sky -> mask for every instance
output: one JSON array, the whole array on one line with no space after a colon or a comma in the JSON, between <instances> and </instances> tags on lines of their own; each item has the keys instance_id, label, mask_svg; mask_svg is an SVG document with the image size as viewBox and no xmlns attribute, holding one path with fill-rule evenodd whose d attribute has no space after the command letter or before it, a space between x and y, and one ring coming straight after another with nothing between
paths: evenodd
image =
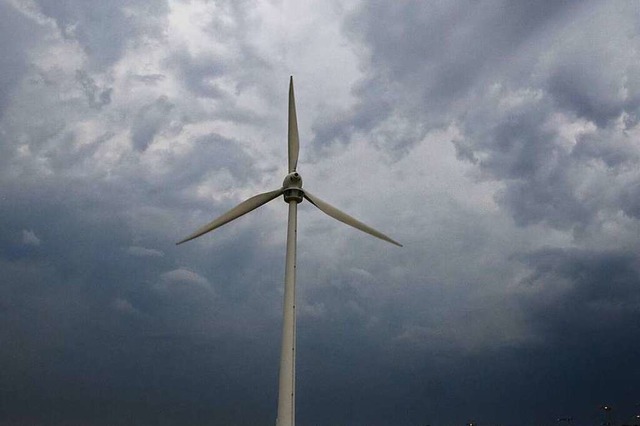
<instances>
[{"instance_id":1,"label":"sky","mask_svg":"<svg viewBox=\"0 0 640 426\"><path fill-rule=\"evenodd\" d=\"M301 150L298 168L309 191L404 244L401 249L348 227L303 202L298 217L297 424L374 426L528 425L556 424L559 417L572 416L574 425L597 425L606 420L600 406L610 403L616 423L631 423L640 408L640 3L633 1L515 1L201 0L0 0L0 425L138 425L271 425L275 423L282 311L287 206L279 199L197 240L178 246L174 243L253 194L279 188L287 170L287 100L289 76L294 76Z\"/></svg>"}]
</instances>

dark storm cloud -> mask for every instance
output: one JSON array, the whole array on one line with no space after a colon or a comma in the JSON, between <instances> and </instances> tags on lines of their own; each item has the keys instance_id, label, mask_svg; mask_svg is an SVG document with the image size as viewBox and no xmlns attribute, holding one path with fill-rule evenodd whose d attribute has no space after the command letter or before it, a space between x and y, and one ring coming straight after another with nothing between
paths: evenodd
<instances>
[{"instance_id":1,"label":"dark storm cloud","mask_svg":"<svg viewBox=\"0 0 640 426\"><path fill-rule=\"evenodd\" d=\"M423 138L430 129L455 123L461 126L464 137L453 141L460 159L471 161L489 177L507 184L498 199L521 225L543 222L562 229L588 226L600 210L616 207L630 215L635 184L613 184L608 195L594 190L584 190L585 183L597 175L588 165L590 161L602 162L615 174L637 164L638 150L628 133L636 127L640 94L637 67L637 20L630 5L607 7L597 3L561 2L535 3L471 2L447 4L409 2L368 5L352 16L347 32L362 42L367 52L362 58L369 71L353 94L360 100L346 116L347 120L315 124L316 145L348 140L354 130L379 133L382 146L402 152ZM568 123L582 121L583 130L567 137L558 121L559 115ZM408 121L402 128L412 128L411 132L395 128L393 137L384 131L385 122Z\"/></svg>"},{"instance_id":2,"label":"dark storm cloud","mask_svg":"<svg viewBox=\"0 0 640 426\"><path fill-rule=\"evenodd\" d=\"M549 1L532 4L496 1L486 2L467 1L450 4L439 2L413 2L366 4L351 17L345 26L345 32L362 43L366 75L354 92L359 101L349 112L350 120L341 125L317 123L315 143L320 145L347 138L355 130L368 131L395 114L411 118L412 125L416 130L401 143L389 148L404 150L421 139L430 127L447 125L456 113L464 107L472 90L496 76L525 43L577 2L563 1L557 2Z\"/></svg>"},{"instance_id":3,"label":"dark storm cloud","mask_svg":"<svg viewBox=\"0 0 640 426\"><path fill-rule=\"evenodd\" d=\"M220 78L224 75L225 67L225 61L221 58L205 57L199 56L194 58L185 48L175 53L169 64L174 64L179 69L179 73L181 80L187 87L191 91L198 97L220 98L224 95L223 91L219 88L215 82L216 78Z\"/></svg>"},{"instance_id":4,"label":"dark storm cloud","mask_svg":"<svg viewBox=\"0 0 640 426\"><path fill-rule=\"evenodd\" d=\"M256 236L252 231L234 232L238 247L212 261L193 246L176 251L175 240L189 228L187 214L166 215L165 208L172 210L186 202L201 208L206 221L216 214L209 200L197 200L182 193L218 172L228 173L243 184L253 175L251 157L234 141L211 132L188 139L179 134L188 114L162 93L146 105L119 105L113 109L111 91L85 70L68 73L56 68L33 71L37 77L2 122L3 147L2 194L0 243L2 345L0 356L8 374L3 374L1 422L37 424L156 424L207 423L262 424L272 416L277 369L279 287L258 277L281 263L257 254ZM130 128L131 140L139 150L127 151L104 175L105 160ZM159 136L181 138L182 149L158 153L147 153ZM100 128L103 119L110 124L105 132L89 140L78 123ZM263 356L256 363L248 362L256 352ZM250 287L253 282L261 283L260 293ZM162 82L154 75L147 81ZM273 275L282 276L281 267Z\"/></svg>"},{"instance_id":5,"label":"dark storm cloud","mask_svg":"<svg viewBox=\"0 0 640 426\"><path fill-rule=\"evenodd\" d=\"M134 119L131 131L131 138L134 149L140 151L144 151L152 142L157 133L163 125L169 124L168 116L174 106L166 96L161 96L150 104L144 106L139 110Z\"/></svg>"},{"instance_id":6,"label":"dark storm cloud","mask_svg":"<svg viewBox=\"0 0 640 426\"><path fill-rule=\"evenodd\" d=\"M640 282L636 243L629 235L640 217L636 24L632 14L600 2L413 2L360 4L343 24L344 33L357 42L362 78L352 89L353 106L312 116L316 148L348 143L359 133L388 158L399 197L414 200L396 219L411 238L404 251L392 252L347 233L338 240L323 227L301 228L299 289L298 356L298 424L390 425L487 423L540 424L569 413L583 424L599 423L597 405L606 402L628 407L636 402ZM0 424L240 424L263 425L274 423L281 316L285 205L279 200L200 240L176 247L174 242L239 202L252 189L263 190L264 170L275 166L249 151L252 136L228 136L237 128L265 126L275 98L269 83L276 63L247 38L258 19L250 2L218 2L202 33L212 47L200 53L167 39L167 4L136 1L116 2L40 1L41 13L54 19L70 58L29 64L25 50L53 34L47 26L36 29L4 2L7 38L1 94L2 122L0 262L0 362L3 366ZM433 170L394 170L435 128L457 128L453 144L466 170L496 184L498 206L485 199L458 201L448 193L419 200L412 191L431 181ZM127 67L128 48L149 42L150 65ZM562 248L537 249L549 234ZM362 155L349 171L352 177L368 159ZM534 231L514 230L508 218ZM469 189L443 185L443 192ZM540 234L530 245L521 239Z\"/></svg>"},{"instance_id":7,"label":"dark storm cloud","mask_svg":"<svg viewBox=\"0 0 640 426\"><path fill-rule=\"evenodd\" d=\"M66 0L36 0L43 14L54 19L62 35L68 38L77 40L90 58L90 64L97 69L107 66L120 59L127 44L142 37L162 38L163 19L169 7L165 1L149 2L143 0L139 1L121 0L105 2L100 0L90 1Z\"/></svg>"},{"instance_id":8,"label":"dark storm cloud","mask_svg":"<svg viewBox=\"0 0 640 426\"><path fill-rule=\"evenodd\" d=\"M271 405L265 407L265 397L247 391L248 382L266 391L266 402L272 401L277 367L277 317L270 313L279 296L273 283L255 277L272 268L255 257L255 234L236 235L242 251L195 262L207 267L196 271L175 264L175 245L169 236L140 239L144 252L164 252L172 256L134 256L121 248L131 244L131 230L123 226L134 197L124 197L121 190L106 196L105 191L94 192L94 185L59 179L55 182L24 182L1 191L3 201L0 262L3 272L1 289L2 346L0 356L6 371L2 393L4 421L56 424L130 422L137 424L194 422L225 422L226 415L239 419L237 424L261 424L270 415ZM234 285L240 278L243 283L261 283L261 298L254 298L249 288ZM26 244L21 228L38 237L39 244ZM248 360L249 356L257 352L264 354L257 364ZM194 247L186 247L192 258L202 257ZM243 400L249 407L238 407L234 402ZM281 277L280 267L273 274ZM238 299L243 300L243 307L238 307ZM211 282L203 276L215 277Z\"/></svg>"},{"instance_id":9,"label":"dark storm cloud","mask_svg":"<svg viewBox=\"0 0 640 426\"><path fill-rule=\"evenodd\" d=\"M394 315L404 316L401 321L410 322L412 306L404 303L402 310L381 310L377 305L381 299L369 300L358 295L364 283L373 287L375 283L352 276L347 281L327 283L314 292L312 300L322 300L326 315L304 314L300 321L300 413L313 408L305 405L303 395L313 395L336 409L313 413L313 418L320 423L333 424L341 421L356 425L377 424L460 424L473 420L494 423L532 424L550 422L563 415L573 415L577 423L598 424L602 419L597 407L605 401L616 406L618 419L630 419L637 396L634 385L638 378L635 361L640 353L638 341L640 306L640 265L636 254L623 251L597 251L570 249L545 249L518 256L515 260L527 265L528 275L517 284L518 291L503 295L499 304L481 307L469 321L483 321L482 314L485 309L505 310L515 306L525 317L525 323L534 334L533 338L520 342L489 344L471 352L444 345L437 334L427 335L423 347L417 348L393 338ZM382 315L375 324L368 325L366 312ZM454 323L446 321L446 327L455 327ZM458 309L471 309L462 303ZM444 342L452 337L445 334Z\"/></svg>"},{"instance_id":10,"label":"dark storm cloud","mask_svg":"<svg viewBox=\"0 0 640 426\"><path fill-rule=\"evenodd\" d=\"M634 184L617 182L607 188L605 193L589 189L587 185L595 179L612 180L609 176L628 173L636 168L638 163L638 151L627 132L612 124L604 128L594 128L576 136L569 141L552 122L559 112L546 93L523 91L514 93L507 90L497 97L490 95L484 97L485 106L466 115L465 128L467 136L465 140L454 141L459 157L473 162L491 177L507 184L499 199L512 213L517 222L524 225L542 221L560 228L570 228L576 225L585 226L593 221L599 210L619 209L629 214L629 198L624 196ZM600 172L599 163L609 174ZM630 178L637 183L637 175ZM506 101L506 107L499 104ZM514 103L509 105L509 97Z\"/></svg>"},{"instance_id":11,"label":"dark storm cloud","mask_svg":"<svg viewBox=\"0 0 640 426\"><path fill-rule=\"evenodd\" d=\"M233 198L215 203L215 211L211 210L214 206L209 198L191 198L183 192L204 184L214 176L221 176L214 183L221 185L221 189L237 189L254 182L260 178L260 173L255 167L253 157L242 148L237 140L226 138L216 133L210 133L193 139L188 139L189 146L183 151L162 155L159 161L142 173L138 168L140 163L132 162L124 171L126 178L121 184L129 186L130 192L141 199L153 200L148 207L162 206L166 208L185 203L200 210L206 214L206 220L217 212L222 213L225 208L231 208L233 203L241 201ZM154 174L154 167L162 168L166 173ZM229 179L237 183L237 187L228 188ZM180 133L171 137L175 139L184 138ZM151 178L144 176L147 172L155 175ZM132 207L138 204L132 201ZM164 122L160 126L164 126L168 123Z\"/></svg>"},{"instance_id":12,"label":"dark storm cloud","mask_svg":"<svg viewBox=\"0 0 640 426\"><path fill-rule=\"evenodd\" d=\"M571 227L576 224L587 224L595 212L576 195L572 172L577 165L569 148L563 144L556 128L547 125L555 111L550 101L534 91L510 92L506 90L498 89L482 96L483 104L465 116L466 140L454 141L459 158L472 161L493 178L506 182L506 187L499 196L499 200L510 210L515 220L522 225L543 221L561 228ZM500 105L506 101L508 105Z\"/></svg>"},{"instance_id":13,"label":"dark storm cloud","mask_svg":"<svg viewBox=\"0 0 640 426\"><path fill-rule=\"evenodd\" d=\"M640 154L634 145L633 140L627 133L628 128L622 131L614 128L608 128L603 131L593 134L588 134L582 135L576 139L576 145L570 154L578 161L585 161L594 160L597 162L602 162L608 169L621 171L627 168L632 168L640 159Z\"/></svg>"},{"instance_id":14,"label":"dark storm cloud","mask_svg":"<svg viewBox=\"0 0 640 426\"><path fill-rule=\"evenodd\" d=\"M193 170L198 170L202 173L208 170L225 169L229 171L238 182L245 182L253 176L257 176L258 172L254 168L252 159L240 146L238 141L226 138L215 133L211 133L197 138L194 142L196 151L209 154L205 158L199 157L203 160L190 158L183 161L187 162L181 166L185 173L193 173Z\"/></svg>"},{"instance_id":15,"label":"dark storm cloud","mask_svg":"<svg viewBox=\"0 0 640 426\"><path fill-rule=\"evenodd\" d=\"M637 63L630 59L637 56L637 49L626 52L615 46L591 46L585 42L568 52L561 48L557 54L562 56L557 58L555 63L548 69L549 74L546 78L546 87L561 107L571 110L580 117L590 120L602 128L625 112L636 118L640 103L640 80L637 75L639 69ZM593 35L586 31L582 35L586 40L593 39ZM635 34L629 41L638 39Z\"/></svg>"},{"instance_id":16,"label":"dark storm cloud","mask_svg":"<svg viewBox=\"0 0 640 426\"><path fill-rule=\"evenodd\" d=\"M196 243L176 249L175 242L183 232L191 231L190 221L208 220L238 200L228 197L213 209L210 199L193 197L193 188L215 178L217 171L238 183L238 191L255 173L252 158L235 141L208 130L189 137L180 134L192 111L158 91L144 103L110 90L109 66L122 58L126 44L147 31L146 22L126 14L122 4L73 2L43 3L41 12L54 18L68 40L61 43L68 49L50 65L28 64L29 34L45 45L47 36L55 42L55 31L37 25L2 2L2 28L18 38L3 37L2 88L2 111L7 106L12 114L1 115L2 161L0 252L0 341L0 362L3 366L0 417L1 424L239 424L252 425L273 423L278 361L280 286L262 276L282 277L283 261L279 247L264 255L259 249L266 244L269 214L261 216L267 226L255 233L247 217L227 239L235 243L213 258ZM89 56L89 66L80 70L65 68L67 62L80 63L72 48L76 39ZM179 137L180 149L154 149L160 138ZM186 203L203 209L197 218L175 208ZM163 83L159 73L139 77L141 83ZM160 9L148 2L151 17ZM126 2L135 11L140 3Z\"/></svg>"},{"instance_id":17,"label":"dark storm cloud","mask_svg":"<svg viewBox=\"0 0 640 426\"><path fill-rule=\"evenodd\" d=\"M628 215L636 219L640 220L640 179L636 179L635 181L630 183L622 189L620 197L620 201L622 210Z\"/></svg>"},{"instance_id":18,"label":"dark storm cloud","mask_svg":"<svg viewBox=\"0 0 640 426\"><path fill-rule=\"evenodd\" d=\"M520 283L523 293L519 302L540 342L532 353L543 351L550 357L549 361L540 360L544 366L540 373L546 375L554 374L559 375L558 380L548 376L542 380L550 382L556 380L560 386L573 394L561 396L568 408L578 400L589 401L595 406L603 394L622 408L619 419L631 417L633 407L637 400L637 393L632 384L638 380L638 370L634 366L640 353L640 344L637 337L640 333L640 263L637 254L620 250L602 251L571 249L545 249L520 257L531 269L531 273ZM548 364L551 358L557 364L555 368Z\"/></svg>"},{"instance_id":19,"label":"dark storm cloud","mask_svg":"<svg viewBox=\"0 0 640 426\"><path fill-rule=\"evenodd\" d=\"M530 4L505 2L367 4L353 14L344 31L362 43L361 63L366 74L353 93L358 102L338 120L315 121L315 143L320 146L336 142L348 143L354 132L386 134L378 146L405 153L435 127L453 125L460 127L462 136L452 141L460 160L473 164L481 178L498 182L502 187L495 198L520 227L537 224L569 232L589 228L596 240L605 222L638 218L638 147L635 142L638 111L637 56L638 21L635 4L609 6L595 2L549 2ZM632 360L638 356L638 299L640 288L635 240L631 236L628 248L600 249L597 242L589 249L553 249L534 251L522 257L532 272L519 286L523 294L504 294L503 305L484 304L476 311L513 309L523 315L522 324L535 334L507 347L488 345L470 353L460 352L447 355L456 366L438 364L447 347L438 347L435 336L429 346L433 352L421 351L402 368L412 369L427 383L403 382L417 394L438 402L440 409L462 410L490 421L543 420L564 409L583 413L583 422L599 422L597 407L603 397L618 401L628 417L637 396L632 389L636 371ZM574 232L572 243L579 246L584 233ZM441 377L426 365L447 371ZM638 224L631 222L626 232L635 232ZM394 121L407 126L389 126Z\"/></svg>"},{"instance_id":20,"label":"dark storm cloud","mask_svg":"<svg viewBox=\"0 0 640 426\"><path fill-rule=\"evenodd\" d=\"M90 107L100 109L111 102L112 88L100 88L93 79L85 72L79 69L76 73L76 79L81 86L87 98Z\"/></svg>"},{"instance_id":21,"label":"dark storm cloud","mask_svg":"<svg viewBox=\"0 0 640 426\"><path fill-rule=\"evenodd\" d=\"M264 118L247 109L236 105L238 96L250 88L274 97L269 85L264 83L273 76L272 64L255 47L247 38L255 23L250 17L251 5L247 2L235 2L219 1L215 3L218 12L206 16L208 22L200 28L205 36L211 37L213 44L211 49L198 49L197 54L186 45L179 45L163 62L170 69L175 71L180 81L190 93L197 98L207 98L217 101L220 106L216 113L220 118L236 122L259 123L264 124ZM232 86L225 77L230 75L234 76ZM224 46L224 50L217 47Z\"/></svg>"},{"instance_id":22,"label":"dark storm cloud","mask_svg":"<svg viewBox=\"0 0 640 426\"><path fill-rule=\"evenodd\" d=\"M523 301L532 324L538 331L543 339L550 339L557 344L577 344L586 347L596 340L604 346L619 345L620 349L625 351L632 349L636 354L640 349L640 345L634 341L640 329L640 260L636 254L623 251L607 251L601 252L582 250L546 249L523 256L522 260L534 271L520 283L524 290L534 297L524 297Z\"/></svg>"},{"instance_id":23,"label":"dark storm cloud","mask_svg":"<svg viewBox=\"0 0 640 426\"><path fill-rule=\"evenodd\" d=\"M43 30L9 5L4 2L0 4L0 39L3 41L0 44L0 117L1 117L13 91L29 67L29 60L27 54L28 49L35 45L37 37L42 34Z\"/></svg>"}]
</instances>

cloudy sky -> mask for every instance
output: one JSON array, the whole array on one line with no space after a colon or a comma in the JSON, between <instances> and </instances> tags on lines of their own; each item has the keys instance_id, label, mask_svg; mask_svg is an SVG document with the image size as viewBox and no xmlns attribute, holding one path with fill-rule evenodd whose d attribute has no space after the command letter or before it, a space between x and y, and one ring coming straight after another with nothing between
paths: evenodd
<instances>
[{"instance_id":1,"label":"cloudy sky","mask_svg":"<svg viewBox=\"0 0 640 426\"><path fill-rule=\"evenodd\" d=\"M275 423L287 205L278 200L198 240L176 247L174 243L249 196L279 187L286 172L287 93L289 76L294 75L301 143L300 170L310 191L405 244L400 249L335 222L304 202L299 208L297 417L299 425L459 425L469 422L510 425L554 424L559 416L573 416L575 424L596 425L603 421L600 404L612 404L616 421L628 423L640 410L640 7L636 1L364 1L0 0L0 425L271 425Z\"/></svg>"}]
</instances>

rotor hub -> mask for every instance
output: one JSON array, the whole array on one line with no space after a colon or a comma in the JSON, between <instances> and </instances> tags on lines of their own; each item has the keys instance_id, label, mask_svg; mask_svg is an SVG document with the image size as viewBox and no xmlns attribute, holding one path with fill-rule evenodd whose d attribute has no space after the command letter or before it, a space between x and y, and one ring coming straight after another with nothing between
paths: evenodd
<instances>
[{"instance_id":1,"label":"rotor hub","mask_svg":"<svg viewBox=\"0 0 640 426\"><path fill-rule=\"evenodd\" d=\"M303 197L304 193L301 188L302 188L302 178L298 172L293 172L288 174L285 178L283 182L284 194L284 201L288 203L292 201L295 201L299 203L303 201Z\"/></svg>"}]
</instances>

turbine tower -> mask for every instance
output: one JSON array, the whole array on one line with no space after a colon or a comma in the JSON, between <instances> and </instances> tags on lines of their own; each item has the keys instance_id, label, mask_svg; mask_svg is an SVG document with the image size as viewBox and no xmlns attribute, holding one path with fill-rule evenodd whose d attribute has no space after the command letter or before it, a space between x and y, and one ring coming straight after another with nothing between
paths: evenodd
<instances>
[{"instance_id":1,"label":"turbine tower","mask_svg":"<svg viewBox=\"0 0 640 426\"><path fill-rule=\"evenodd\" d=\"M284 303L283 308L283 323L279 381L278 408L276 426L295 426L295 373L296 339L295 290L296 274L297 209L297 205L305 199L329 216L366 233L401 247L401 244L323 201L302 187L302 178L296 169L299 155L299 142L293 84L293 80L291 76L289 88L288 135L288 172L281 188L253 196L199 229L176 244L180 244L192 240L221 226L257 208L282 195L289 206L286 253Z\"/></svg>"}]
</instances>

